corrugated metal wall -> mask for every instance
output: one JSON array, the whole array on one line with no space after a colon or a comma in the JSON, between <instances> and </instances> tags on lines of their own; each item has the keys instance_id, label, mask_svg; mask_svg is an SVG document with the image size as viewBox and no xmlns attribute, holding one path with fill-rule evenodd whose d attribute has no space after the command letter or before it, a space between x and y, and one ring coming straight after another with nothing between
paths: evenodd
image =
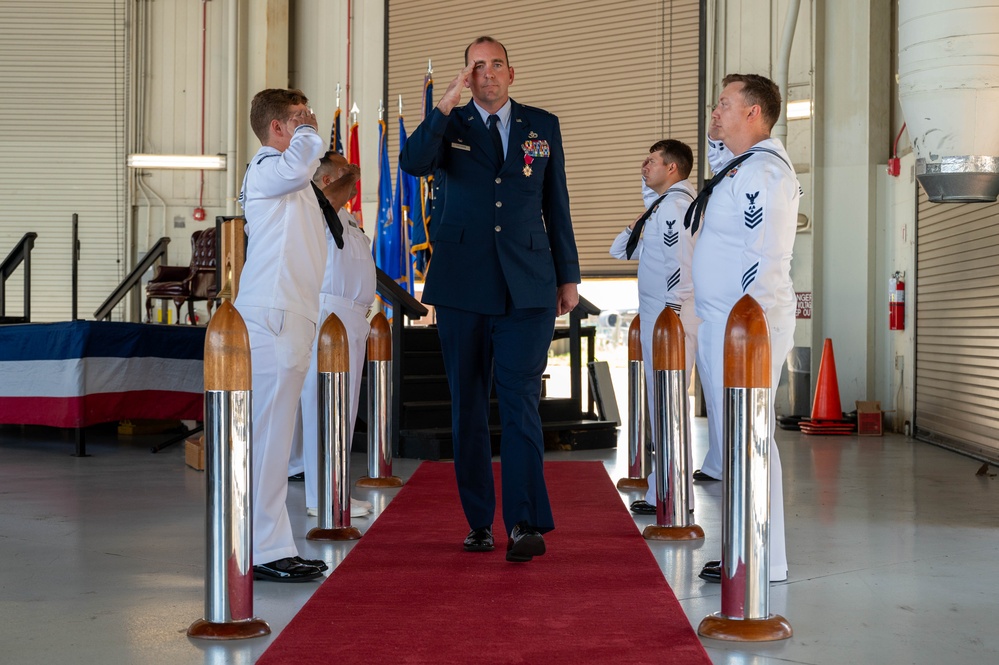
<instances>
[{"instance_id":1,"label":"corrugated metal wall","mask_svg":"<svg viewBox=\"0 0 999 665\"><path fill-rule=\"evenodd\" d=\"M137 0L136 5L135 37L145 58L131 64L135 79L135 101L137 108L135 151L156 154L202 154L202 132L205 154L225 153L227 98L227 1L178 0L171 2L153 2ZM162 236L170 237L169 260L170 265L188 265L191 254L190 236L195 231L213 226L216 215L225 214L225 171L205 171L202 195L201 172L181 170L144 170L136 179L134 207L136 256L141 256ZM193 219L193 211L200 204L208 212L203 223ZM204 90L204 108L202 112L202 39L205 43Z\"/></svg>"},{"instance_id":2,"label":"corrugated metal wall","mask_svg":"<svg viewBox=\"0 0 999 665\"><path fill-rule=\"evenodd\" d=\"M937 442L999 462L999 204L932 204L920 189L917 226L916 337L915 433L920 438Z\"/></svg>"},{"instance_id":3,"label":"corrugated metal wall","mask_svg":"<svg viewBox=\"0 0 999 665\"><path fill-rule=\"evenodd\" d=\"M435 101L463 66L463 50L474 38L487 33L505 44L516 77L509 94L519 102L544 108L559 116L563 136L572 215L583 276L635 275L635 264L612 259L607 251L613 238L642 212L640 167L652 143L669 136L685 141L693 148L697 162L699 1L606 3L593 0L553 0L543 3L517 0L498 6L484 4L466 5L456 12L454 3L441 0L389 0L388 108L396 109L398 94L403 96L407 131L411 133L420 120L423 79L430 58L434 66ZM398 154L398 137L390 119L390 153L394 162Z\"/></svg>"},{"instance_id":4,"label":"corrugated metal wall","mask_svg":"<svg viewBox=\"0 0 999 665\"><path fill-rule=\"evenodd\" d=\"M79 279L79 316L90 316L124 275L125 203L124 159L125 115L125 0L5 0L0 6L0 121L5 129L0 170L0 256L4 256L26 231L38 233L32 258L32 320L54 321L70 319L71 265L71 214L79 213L82 246ZM21 271L8 285L8 314L21 314Z\"/></svg>"}]
</instances>

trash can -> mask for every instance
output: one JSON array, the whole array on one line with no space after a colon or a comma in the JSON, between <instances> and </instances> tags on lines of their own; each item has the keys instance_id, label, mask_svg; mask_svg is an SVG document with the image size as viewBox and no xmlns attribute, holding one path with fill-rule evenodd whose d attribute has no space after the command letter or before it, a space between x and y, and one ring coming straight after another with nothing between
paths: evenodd
<instances>
[{"instance_id":1,"label":"trash can","mask_svg":"<svg viewBox=\"0 0 999 665\"><path fill-rule=\"evenodd\" d=\"M791 415L798 416L809 416L811 411L810 370L810 347L793 347L787 357L788 377L788 396Z\"/></svg>"}]
</instances>

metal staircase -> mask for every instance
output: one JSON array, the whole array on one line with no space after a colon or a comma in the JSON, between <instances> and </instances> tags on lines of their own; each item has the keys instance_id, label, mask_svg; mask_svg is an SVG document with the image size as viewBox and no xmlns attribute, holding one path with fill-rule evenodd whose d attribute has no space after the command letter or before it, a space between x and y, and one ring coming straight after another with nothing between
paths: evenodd
<instances>
[{"instance_id":1,"label":"metal staircase","mask_svg":"<svg viewBox=\"0 0 999 665\"><path fill-rule=\"evenodd\" d=\"M398 373L393 399L398 405L394 455L399 457L436 460L453 457L451 418L451 401L437 329L433 326L406 326L401 328L401 348L393 346L393 362L399 364ZM579 325L584 318L600 311L584 300L580 304L570 316L570 327L556 329L554 340L569 339L572 382L572 395L568 397L551 397L543 394L539 408L547 449L578 449L611 448L616 445L618 423L600 420L594 412L593 399L583 404L581 385L582 369L581 339L588 338L589 360L593 361L594 329ZM354 443L355 449L366 449L367 415L367 385L365 376L362 385ZM499 453L501 431L496 397L491 400L490 421L494 455Z\"/></svg>"}]
</instances>

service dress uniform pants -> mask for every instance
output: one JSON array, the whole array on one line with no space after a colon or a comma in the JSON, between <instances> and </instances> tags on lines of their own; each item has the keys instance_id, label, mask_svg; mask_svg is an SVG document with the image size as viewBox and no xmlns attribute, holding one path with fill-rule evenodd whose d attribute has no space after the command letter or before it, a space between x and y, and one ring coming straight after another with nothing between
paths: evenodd
<instances>
[{"instance_id":1,"label":"service dress uniform pants","mask_svg":"<svg viewBox=\"0 0 999 665\"><path fill-rule=\"evenodd\" d=\"M489 428L490 392L494 376L502 430L501 457L503 518L507 534L519 523L524 522L544 533L555 528L543 473L544 446L539 407L542 378L554 329L555 308L509 308L504 315L486 315L447 307L437 306L438 327L452 402L452 420L455 469L462 506L470 527L474 529L492 526L496 504Z\"/></svg>"},{"instance_id":2,"label":"service dress uniform pants","mask_svg":"<svg viewBox=\"0 0 999 665\"><path fill-rule=\"evenodd\" d=\"M309 353L315 334L315 324L306 318L286 310L244 306L239 308L248 330L251 353L252 385L252 439L253 561L260 564L298 555L286 505L287 489L287 473L300 396L309 364Z\"/></svg>"}]
</instances>

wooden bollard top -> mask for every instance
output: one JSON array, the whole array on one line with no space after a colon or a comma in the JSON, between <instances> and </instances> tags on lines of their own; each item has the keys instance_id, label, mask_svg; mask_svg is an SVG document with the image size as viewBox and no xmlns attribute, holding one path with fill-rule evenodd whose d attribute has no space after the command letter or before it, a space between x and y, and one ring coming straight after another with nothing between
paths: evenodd
<instances>
[{"instance_id":1,"label":"wooden bollard top","mask_svg":"<svg viewBox=\"0 0 999 665\"><path fill-rule=\"evenodd\" d=\"M392 359L392 348L391 329L387 319L383 313L379 312L372 319L370 325L370 332L367 344L369 361L388 361Z\"/></svg>"},{"instance_id":2,"label":"wooden bollard top","mask_svg":"<svg viewBox=\"0 0 999 665\"><path fill-rule=\"evenodd\" d=\"M769 328L765 313L757 301L747 294L740 299L732 309L727 322L724 346L724 388L771 388L771 354Z\"/></svg>"},{"instance_id":3,"label":"wooden bollard top","mask_svg":"<svg viewBox=\"0 0 999 665\"><path fill-rule=\"evenodd\" d=\"M673 309L667 306L662 311L658 317L653 331L652 350L653 370L682 370L686 369L684 330L679 318Z\"/></svg>"},{"instance_id":4,"label":"wooden bollard top","mask_svg":"<svg viewBox=\"0 0 999 665\"><path fill-rule=\"evenodd\" d=\"M641 342L641 331L640 316L636 315L629 326L628 339L628 361L643 361Z\"/></svg>"},{"instance_id":5,"label":"wooden bollard top","mask_svg":"<svg viewBox=\"0 0 999 665\"><path fill-rule=\"evenodd\" d=\"M204 390L209 391L242 391L251 389L251 367L250 346L247 328L240 314L229 301L223 300L211 319L206 332L204 352Z\"/></svg>"},{"instance_id":6,"label":"wooden bollard top","mask_svg":"<svg viewBox=\"0 0 999 665\"><path fill-rule=\"evenodd\" d=\"M346 329L339 317L334 313L330 313L320 328L317 353L317 370L322 373L349 373L349 347Z\"/></svg>"}]
</instances>

